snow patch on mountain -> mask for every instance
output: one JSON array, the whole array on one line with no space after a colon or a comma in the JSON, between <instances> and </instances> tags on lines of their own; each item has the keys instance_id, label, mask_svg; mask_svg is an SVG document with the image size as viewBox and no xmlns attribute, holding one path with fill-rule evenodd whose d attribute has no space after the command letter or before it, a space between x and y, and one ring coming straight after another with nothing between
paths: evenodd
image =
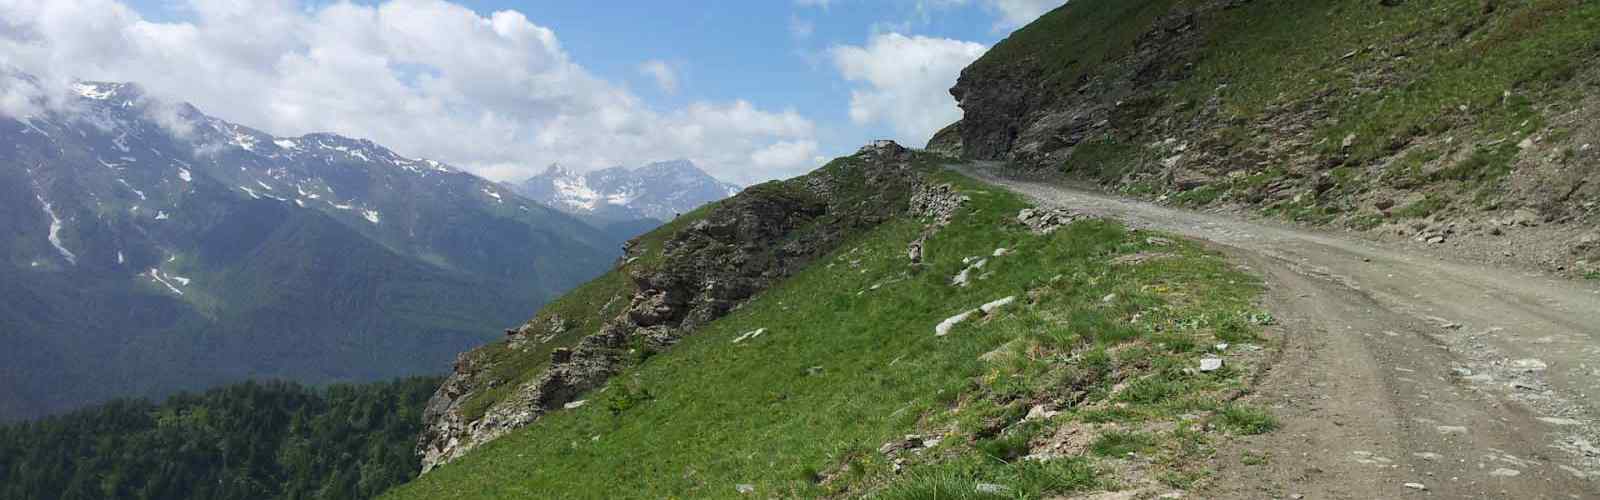
<instances>
[{"instance_id":1,"label":"snow patch on mountain","mask_svg":"<svg viewBox=\"0 0 1600 500\"><path fill-rule=\"evenodd\" d=\"M52 246L71 264L76 265L76 255L64 246L60 233L64 226L63 222L54 211L50 202L45 199L42 195L36 194L36 198L40 203L46 215L50 222L47 239Z\"/></svg>"},{"instance_id":2,"label":"snow patch on mountain","mask_svg":"<svg viewBox=\"0 0 1600 500\"><path fill-rule=\"evenodd\" d=\"M146 274L155 282L165 286L168 290L177 295L183 296L184 292L167 279L158 268L151 268ZM188 280L184 279L183 283L187 286Z\"/></svg>"},{"instance_id":3,"label":"snow patch on mountain","mask_svg":"<svg viewBox=\"0 0 1600 500\"><path fill-rule=\"evenodd\" d=\"M635 219L648 218L666 221L707 203L723 199L742 190L739 186L720 181L701 170L687 159L650 164L636 169L616 167L580 174L559 165L553 165L541 174L511 186L520 194L550 207L570 213L597 216L609 219Z\"/></svg>"},{"instance_id":4,"label":"snow patch on mountain","mask_svg":"<svg viewBox=\"0 0 1600 500\"><path fill-rule=\"evenodd\" d=\"M114 93L115 88L102 88L102 86L94 84L80 82L72 85L71 88L74 92L85 98L96 100L108 100Z\"/></svg>"}]
</instances>

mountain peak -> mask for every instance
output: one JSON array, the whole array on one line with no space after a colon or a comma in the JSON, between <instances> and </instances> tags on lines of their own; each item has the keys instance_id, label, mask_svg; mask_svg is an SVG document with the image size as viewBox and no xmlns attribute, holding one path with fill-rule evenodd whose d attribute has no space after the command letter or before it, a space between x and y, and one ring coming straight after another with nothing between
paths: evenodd
<instances>
[{"instance_id":1,"label":"mountain peak","mask_svg":"<svg viewBox=\"0 0 1600 500\"><path fill-rule=\"evenodd\" d=\"M545 177L559 177L563 178L575 176L574 172L566 167L557 162L553 162L548 166L540 176Z\"/></svg>"},{"instance_id":2,"label":"mountain peak","mask_svg":"<svg viewBox=\"0 0 1600 500\"><path fill-rule=\"evenodd\" d=\"M72 92L87 99L96 100L111 100L115 98L133 99L144 95L143 89L133 83L111 82L77 81L70 86Z\"/></svg>"},{"instance_id":3,"label":"mountain peak","mask_svg":"<svg viewBox=\"0 0 1600 500\"><path fill-rule=\"evenodd\" d=\"M571 213L613 220L650 218L665 221L709 202L717 201L739 191L739 187L719 181L686 159L650 163L634 170L620 166L578 174L558 164L551 164L543 173L515 185L519 194L551 207Z\"/></svg>"}]
</instances>

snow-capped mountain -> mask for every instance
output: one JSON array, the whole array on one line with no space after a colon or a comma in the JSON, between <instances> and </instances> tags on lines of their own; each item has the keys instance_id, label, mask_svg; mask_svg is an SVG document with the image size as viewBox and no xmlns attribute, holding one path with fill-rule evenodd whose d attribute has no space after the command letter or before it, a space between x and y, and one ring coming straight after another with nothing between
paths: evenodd
<instances>
[{"instance_id":1,"label":"snow-capped mountain","mask_svg":"<svg viewBox=\"0 0 1600 500\"><path fill-rule=\"evenodd\" d=\"M618 253L616 240L573 217L519 196L511 190L437 161L406 157L370 141L325 133L283 138L207 115L192 106L149 98L134 84L84 82L74 85L67 102L28 116L0 116L0 231L10 236L0 254L0 367L29 366L27 370L0 369L0 420L44 414L111 397L154 396L248 378L284 378L313 383L365 380L444 371L458 352L480 343L551 297L602 272Z\"/></svg>"},{"instance_id":2,"label":"snow-capped mountain","mask_svg":"<svg viewBox=\"0 0 1600 500\"><path fill-rule=\"evenodd\" d=\"M580 174L558 165L551 165L545 172L512 186L521 194L545 205L570 213L611 221L638 219L670 220L699 206L737 194L742 188L736 185L719 181L686 160L653 163L636 169L616 167Z\"/></svg>"}]
</instances>

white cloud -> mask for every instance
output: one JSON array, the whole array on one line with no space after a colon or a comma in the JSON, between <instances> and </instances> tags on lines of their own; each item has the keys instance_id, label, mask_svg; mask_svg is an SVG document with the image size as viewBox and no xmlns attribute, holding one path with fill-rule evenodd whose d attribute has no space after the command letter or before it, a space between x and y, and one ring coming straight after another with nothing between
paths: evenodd
<instances>
[{"instance_id":1,"label":"white cloud","mask_svg":"<svg viewBox=\"0 0 1600 500\"><path fill-rule=\"evenodd\" d=\"M1044 14L1065 4L1067 0L986 0L985 4L1000 14L999 26L1010 28L1023 26L1037 19Z\"/></svg>"},{"instance_id":2,"label":"white cloud","mask_svg":"<svg viewBox=\"0 0 1600 500\"><path fill-rule=\"evenodd\" d=\"M984 45L964 41L889 33L872 36L866 46L834 46L830 52L835 66L845 80L861 84L851 92L850 116L857 124L886 123L892 126L901 142L919 146L940 128L960 118L961 114L948 92L962 69L988 50Z\"/></svg>"},{"instance_id":3,"label":"white cloud","mask_svg":"<svg viewBox=\"0 0 1600 500\"><path fill-rule=\"evenodd\" d=\"M786 141L773 144L751 154L750 162L759 168L780 166L813 161L817 156L818 145L816 141Z\"/></svg>"},{"instance_id":4,"label":"white cloud","mask_svg":"<svg viewBox=\"0 0 1600 500\"><path fill-rule=\"evenodd\" d=\"M993 13L998 17L994 27L998 30L1009 30L1028 24L1047 12L1065 4L1068 0L917 0L915 6L918 13L925 17L934 11L976 4ZM796 5L804 7L819 7L825 9L831 5L831 0L796 0Z\"/></svg>"},{"instance_id":5,"label":"white cloud","mask_svg":"<svg viewBox=\"0 0 1600 500\"><path fill-rule=\"evenodd\" d=\"M554 32L511 10L484 15L443 0L390 0L373 6L342 2L305 8L296 0L187 0L193 22L151 22L117 0L0 0L0 58L40 78L45 87L64 89L72 79L135 81L157 97L190 101L212 115L286 136L325 130L374 140L410 155L436 158L500 179L531 175L553 161L583 169L685 157L730 180L746 182L796 174L815 166L809 162L755 167L751 156L774 145L814 139L815 125L794 111L763 110L748 102L699 102L674 110L653 109L624 87L597 77L567 55ZM647 70L663 88L676 88L677 76L666 64ZM0 112L16 106L15 85L0 90Z\"/></svg>"},{"instance_id":6,"label":"white cloud","mask_svg":"<svg viewBox=\"0 0 1600 500\"><path fill-rule=\"evenodd\" d=\"M675 71L673 67L664 61L658 60L649 60L640 65L639 70L642 74L651 77L662 91L669 94L675 94L678 89L678 79Z\"/></svg>"}]
</instances>

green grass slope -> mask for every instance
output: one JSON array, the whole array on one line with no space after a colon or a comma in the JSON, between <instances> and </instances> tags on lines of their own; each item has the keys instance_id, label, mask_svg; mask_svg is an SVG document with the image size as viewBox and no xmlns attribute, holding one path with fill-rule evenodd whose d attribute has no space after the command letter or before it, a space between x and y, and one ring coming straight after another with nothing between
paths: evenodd
<instances>
[{"instance_id":1,"label":"green grass slope","mask_svg":"<svg viewBox=\"0 0 1600 500\"><path fill-rule=\"evenodd\" d=\"M665 351L642 359L574 409L559 410L389 493L386 498L710 498L739 496L741 488L760 496L878 495L889 498L1037 497L1058 492L1148 487L1122 478L1130 452L1154 459L1159 487L1186 487L1204 479L1203 458L1211 441L1232 432L1265 432L1272 419L1258 410L1230 405L1256 361L1248 350L1227 351L1228 368L1199 374L1197 360L1219 342L1264 343L1258 325L1271 320L1252 307L1260 286L1209 251L1096 220L1080 221L1048 235L1035 235L1014 221L1024 201L949 173L932 173L972 197L950 225L928 239L925 265L908 265L905 247L922 233L925 221L900 216L847 241L841 248ZM1017 303L957 326L945 337L934 336L934 325L953 315L1010 295ZM606 277L549 306L579 308L605 302ZM993 255L998 247L1012 252L990 260L968 288L950 285L968 257ZM914 433L939 442L928 447L885 454L878 449ZM1071 429L1085 429L1094 440L1074 447L1056 438ZM1060 412L1047 418L1026 418L1034 407ZM764 327L765 334L735 344L736 337ZM1053 459L1021 461L1029 453Z\"/></svg>"}]
</instances>

